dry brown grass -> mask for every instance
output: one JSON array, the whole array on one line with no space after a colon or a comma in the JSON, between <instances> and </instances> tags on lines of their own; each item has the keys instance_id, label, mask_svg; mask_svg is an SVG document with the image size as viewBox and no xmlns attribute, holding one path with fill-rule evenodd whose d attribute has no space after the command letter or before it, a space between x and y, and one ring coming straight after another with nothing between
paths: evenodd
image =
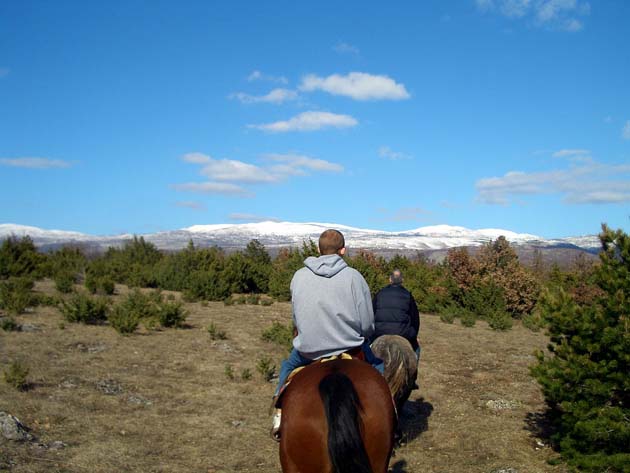
<instances>
[{"instance_id":1,"label":"dry brown grass","mask_svg":"<svg viewBox=\"0 0 630 473\"><path fill-rule=\"evenodd\" d=\"M17 318L18 322L33 324L42 329L38 332L0 332L0 361L3 371L8 363L19 358L30 367L31 389L21 393L0 380L0 409L18 417L45 446L60 439L68 446L54 451L40 445L0 441L0 467L15 472L266 472L279 471L278 445L267 437L270 421L268 410L274 385L263 382L255 367L259 357L271 356L278 366L284 354L283 349L261 340L261 333L275 321L286 323L290 317L290 305L255 306L187 303L190 312L185 329L141 330L130 336L121 336L108 326L90 326L66 323L61 329L62 317L55 308L41 308ZM423 347L419 377L420 391L414 391L403 415L408 442L398 450L391 463L394 472L490 472L496 469L511 467L522 473L565 471L545 463L554 454L547 448L537 448L535 437L527 429L526 416L542 411L543 400L536 382L529 377L527 367L533 362L532 350L546 346L545 337L518 326L506 333L496 333L480 323L473 329L441 323L437 317L423 315L421 342ZM226 340L212 340L206 330L211 321L228 335ZM513 401L511 409L493 410L485 406L488 400ZM117 394L105 394L97 387L106 381ZM224 372L227 365L232 367L236 380L228 380ZM252 371L251 381L239 379L244 368ZM39 283L37 289L53 293L51 283Z\"/></svg>"}]
</instances>

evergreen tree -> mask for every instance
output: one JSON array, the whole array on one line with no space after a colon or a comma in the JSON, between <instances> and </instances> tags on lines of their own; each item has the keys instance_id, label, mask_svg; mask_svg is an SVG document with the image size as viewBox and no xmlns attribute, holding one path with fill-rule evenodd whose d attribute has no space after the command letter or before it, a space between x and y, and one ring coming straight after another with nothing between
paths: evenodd
<instances>
[{"instance_id":1,"label":"evergreen tree","mask_svg":"<svg viewBox=\"0 0 630 473\"><path fill-rule=\"evenodd\" d=\"M551 355L538 354L538 362L532 369L532 373L540 383L551 411L551 420L556 431L552 439L573 468L590 472L629 472L630 466L630 237L620 230L613 231L604 226L600 237L603 249L600 255L601 264L596 271L596 281L603 294L589 303L579 304L562 289L555 295L548 291L542 302L542 312L547 322L551 341L549 348Z\"/></svg>"},{"instance_id":2,"label":"evergreen tree","mask_svg":"<svg viewBox=\"0 0 630 473\"><path fill-rule=\"evenodd\" d=\"M47 258L43 255L38 253L32 240L29 236L19 238L11 235L0 244L0 279L11 277L37 277L41 276L41 267Z\"/></svg>"}]
</instances>

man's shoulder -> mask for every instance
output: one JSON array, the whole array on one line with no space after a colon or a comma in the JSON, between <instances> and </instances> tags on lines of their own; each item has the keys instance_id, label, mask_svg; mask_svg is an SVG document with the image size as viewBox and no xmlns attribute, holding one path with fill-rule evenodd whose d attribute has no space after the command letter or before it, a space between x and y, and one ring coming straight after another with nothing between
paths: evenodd
<instances>
[{"instance_id":1,"label":"man's shoulder","mask_svg":"<svg viewBox=\"0 0 630 473\"><path fill-rule=\"evenodd\" d=\"M299 279L303 277L309 273L313 274L312 273L308 268L304 266L294 272L293 279Z\"/></svg>"},{"instance_id":2,"label":"man's shoulder","mask_svg":"<svg viewBox=\"0 0 630 473\"><path fill-rule=\"evenodd\" d=\"M363 276L359 271L354 268L347 266L342 272L346 273L347 276L354 278L360 279L360 280L365 282L365 280Z\"/></svg>"},{"instance_id":3,"label":"man's shoulder","mask_svg":"<svg viewBox=\"0 0 630 473\"><path fill-rule=\"evenodd\" d=\"M410 291L409 291L404 287L402 285L396 284L391 284L387 286L386 286L380 290L377 294L377 298L379 295L392 294L396 293L401 294L407 294L411 295Z\"/></svg>"}]
</instances>

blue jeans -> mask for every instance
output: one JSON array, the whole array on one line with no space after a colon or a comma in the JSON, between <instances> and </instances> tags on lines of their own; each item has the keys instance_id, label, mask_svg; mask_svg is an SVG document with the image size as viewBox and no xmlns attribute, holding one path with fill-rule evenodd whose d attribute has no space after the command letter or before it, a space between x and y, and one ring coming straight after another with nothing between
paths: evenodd
<instances>
[{"instance_id":1,"label":"blue jeans","mask_svg":"<svg viewBox=\"0 0 630 473\"><path fill-rule=\"evenodd\" d=\"M293 348L288 358L284 360L281 364L277 386L274 395L277 396L280 390L285 383L290 373L296 368L307 365L314 361L304 357L294 348ZM384 361L375 356L367 342L362 345L362 349L366 361L373 366L382 374L384 373Z\"/></svg>"}]
</instances>

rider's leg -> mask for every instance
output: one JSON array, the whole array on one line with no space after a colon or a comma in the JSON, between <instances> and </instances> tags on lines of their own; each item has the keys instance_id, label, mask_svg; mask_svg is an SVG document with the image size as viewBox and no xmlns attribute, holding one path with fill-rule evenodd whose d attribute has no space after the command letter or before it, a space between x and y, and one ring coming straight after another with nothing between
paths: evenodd
<instances>
[{"instance_id":1,"label":"rider's leg","mask_svg":"<svg viewBox=\"0 0 630 473\"><path fill-rule=\"evenodd\" d=\"M298 351L293 348L288 358L282 362L277 386L274 395L274 406L280 391L293 370L301 366L305 366L311 363L313 361L300 355ZM276 408L274 412L272 423L271 436L274 440L279 441L280 437L280 433L279 433L281 422L281 409Z\"/></svg>"},{"instance_id":2,"label":"rider's leg","mask_svg":"<svg viewBox=\"0 0 630 473\"><path fill-rule=\"evenodd\" d=\"M384 364L383 360L379 358L374 355L368 342L366 341L362 346L362 350L365 357L365 361L372 365L375 368L382 374L384 373Z\"/></svg>"},{"instance_id":3,"label":"rider's leg","mask_svg":"<svg viewBox=\"0 0 630 473\"><path fill-rule=\"evenodd\" d=\"M281 364L277 386L275 391L274 396L278 395L280 390L285 383L289 376L292 371L297 368L301 366L305 366L311 363L313 361L304 357L294 348L293 348L288 358L284 360Z\"/></svg>"}]
</instances>

